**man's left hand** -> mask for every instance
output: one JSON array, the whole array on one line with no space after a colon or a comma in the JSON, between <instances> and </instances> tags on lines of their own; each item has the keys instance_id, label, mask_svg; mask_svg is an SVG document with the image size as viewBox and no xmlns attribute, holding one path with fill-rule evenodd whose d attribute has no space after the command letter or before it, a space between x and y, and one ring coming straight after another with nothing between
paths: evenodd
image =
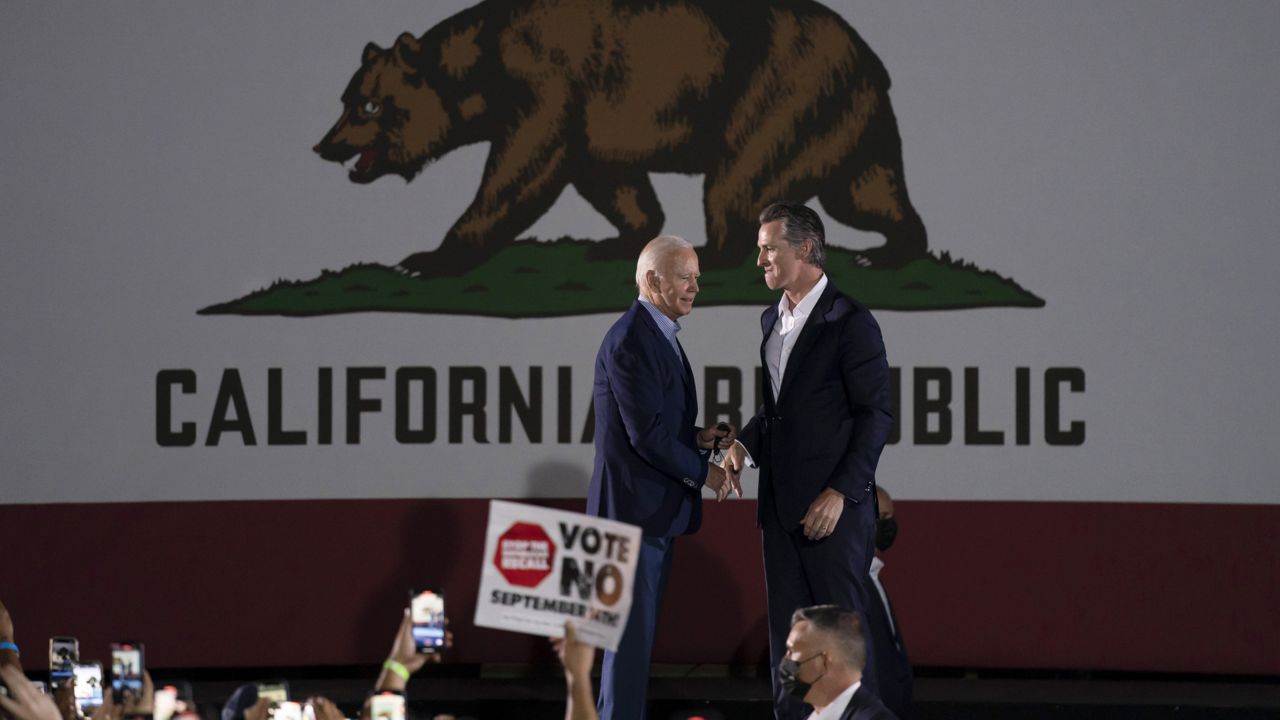
<instances>
[{"instance_id":1,"label":"man's left hand","mask_svg":"<svg viewBox=\"0 0 1280 720\"><path fill-rule=\"evenodd\" d=\"M827 487L819 495L810 506L802 521L805 537L811 540L820 540L832 534L842 514L844 505L844 496L837 491Z\"/></svg>"}]
</instances>

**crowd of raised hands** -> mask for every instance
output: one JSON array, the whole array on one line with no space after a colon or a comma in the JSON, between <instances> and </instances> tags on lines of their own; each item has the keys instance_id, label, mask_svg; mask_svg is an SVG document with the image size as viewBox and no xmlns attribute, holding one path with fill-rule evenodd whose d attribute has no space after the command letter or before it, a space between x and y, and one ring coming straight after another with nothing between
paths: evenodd
<instances>
[{"instance_id":1,"label":"crowd of raised hands","mask_svg":"<svg viewBox=\"0 0 1280 720\"><path fill-rule=\"evenodd\" d=\"M124 690L118 697L109 683L104 686L101 705L78 708L75 697L75 679L70 679L46 690L44 683L31 681L23 671L12 618L0 601L0 720L142 720L201 720L198 707L188 698L158 704L151 675L144 671L140 691ZM374 718L374 698L388 694L403 696L411 676L429 663L440 663L442 654L418 652L413 636L410 610L406 608L387 658L370 694L360 710L359 720L385 720L381 714ZM578 641L572 623L566 623L564 638L552 640L552 645L564 668L567 690L565 720L586 720L596 718L591 676L596 648ZM282 703L278 699L258 696L257 685L246 685L236 690L221 711L221 720L275 720ZM298 704L305 720L346 720L346 716L336 703L322 696L313 696ZM445 630L444 649L452 648L453 634ZM437 715L432 720L455 720L451 715Z\"/></svg>"}]
</instances>

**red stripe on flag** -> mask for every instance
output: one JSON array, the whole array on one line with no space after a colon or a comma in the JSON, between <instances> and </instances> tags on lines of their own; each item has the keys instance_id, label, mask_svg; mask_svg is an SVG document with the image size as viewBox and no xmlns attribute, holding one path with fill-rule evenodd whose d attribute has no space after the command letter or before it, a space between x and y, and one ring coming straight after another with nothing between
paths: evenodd
<instances>
[{"instance_id":1,"label":"red stripe on flag","mask_svg":"<svg viewBox=\"0 0 1280 720\"><path fill-rule=\"evenodd\" d=\"M374 663L384 656L411 587L441 587L446 595L456 645L453 662L551 663L544 640L472 626L488 500L407 500L261 501L0 506L0 598L11 609L29 669L42 668L47 637L60 633L80 637L84 658L105 659L110 641L130 637L147 643L148 662L155 666L287 666ZM902 530L883 574L916 665L1009 668L1066 668L1280 675L1280 506L1105 503L900 502L894 503ZM764 587L754 501L707 503L703 530L678 542L654 660L675 663L757 663L765 657ZM579 511L583 500L539 503Z\"/></svg>"}]
</instances>

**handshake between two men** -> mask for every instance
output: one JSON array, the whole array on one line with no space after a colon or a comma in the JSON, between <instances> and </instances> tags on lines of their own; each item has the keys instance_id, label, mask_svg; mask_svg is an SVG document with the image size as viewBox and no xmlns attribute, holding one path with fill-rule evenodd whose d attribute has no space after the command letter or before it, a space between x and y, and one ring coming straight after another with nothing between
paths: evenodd
<instances>
[{"instance_id":1,"label":"handshake between two men","mask_svg":"<svg viewBox=\"0 0 1280 720\"><path fill-rule=\"evenodd\" d=\"M716 494L716 501L722 501L732 493L741 499L742 493L740 477L743 466L743 450L736 440L736 429L728 423L721 422L714 426L705 428L698 433L697 440L700 449L712 451L711 463L705 485Z\"/></svg>"}]
</instances>

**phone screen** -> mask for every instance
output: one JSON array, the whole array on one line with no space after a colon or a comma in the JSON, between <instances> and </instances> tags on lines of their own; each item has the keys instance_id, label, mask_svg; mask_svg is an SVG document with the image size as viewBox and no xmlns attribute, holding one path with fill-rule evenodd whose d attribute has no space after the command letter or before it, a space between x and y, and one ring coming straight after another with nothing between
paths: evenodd
<instances>
[{"instance_id":1,"label":"phone screen","mask_svg":"<svg viewBox=\"0 0 1280 720\"><path fill-rule=\"evenodd\" d=\"M403 695L392 693L379 693L371 698L370 708L371 720L405 720L405 699Z\"/></svg>"},{"instance_id":2,"label":"phone screen","mask_svg":"<svg viewBox=\"0 0 1280 720\"><path fill-rule=\"evenodd\" d=\"M439 652L444 646L445 626L444 600L442 594L431 590L427 590L411 595L411 610L412 632L418 653L430 653Z\"/></svg>"},{"instance_id":3,"label":"phone screen","mask_svg":"<svg viewBox=\"0 0 1280 720\"><path fill-rule=\"evenodd\" d=\"M281 680L277 681L261 682L257 685L258 699L266 699L276 703L282 703L288 701L289 691L288 685L286 681Z\"/></svg>"},{"instance_id":4,"label":"phone screen","mask_svg":"<svg viewBox=\"0 0 1280 720\"><path fill-rule=\"evenodd\" d=\"M75 683L74 694L78 714L83 717L89 715L95 707L101 706L103 701L102 668L100 663L74 664L73 673Z\"/></svg>"},{"instance_id":5,"label":"phone screen","mask_svg":"<svg viewBox=\"0 0 1280 720\"><path fill-rule=\"evenodd\" d=\"M137 643L129 642L118 642L111 645L112 653L112 663L111 667L112 687L117 697L121 697L121 693L126 690L131 691L135 697L139 697L142 690L143 680L143 646Z\"/></svg>"},{"instance_id":6,"label":"phone screen","mask_svg":"<svg viewBox=\"0 0 1280 720\"><path fill-rule=\"evenodd\" d=\"M78 639L71 637L51 637L49 645L49 656L50 680L52 685L57 686L72 678L74 674L74 667L79 662Z\"/></svg>"}]
</instances>

